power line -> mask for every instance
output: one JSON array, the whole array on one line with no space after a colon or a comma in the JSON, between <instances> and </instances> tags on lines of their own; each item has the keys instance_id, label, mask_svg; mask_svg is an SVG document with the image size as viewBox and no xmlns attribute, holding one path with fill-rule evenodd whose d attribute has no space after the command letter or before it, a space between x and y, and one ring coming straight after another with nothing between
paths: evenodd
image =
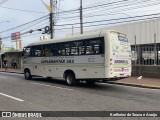
<instances>
[{"instance_id":1,"label":"power line","mask_svg":"<svg viewBox=\"0 0 160 120\"><path fill-rule=\"evenodd\" d=\"M101 22L111 21L118 20L130 19L135 18L144 17L153 16L160 15L160 13L157 13L155 14L141 15L137 16L133 16L122 18L118 18L105 20L93 21L88 22L84 22L84 24L92 23ZM56 26L63 26L72 25L81 24L79 23L75 23L71 24L67 24L55 25Z\"/></svg>"},{"instance_id":2,"label":"power line","mask_svg":"<svg viewBox=\"0 0 160 120\"><path fill-rule=\"evenodd\" d=\"M154 6L154 5L157 5L160 4L160 3L153 4L153 3L148 5L143 5L143 6L133 6L133 7L129 7L129 8L121 9L122 10L112 11L112 13L107 12L106 13L104 12L104 13L100 12L100 14L97 13L97 14L93 14L91 13L86 16L88 18L88 17L93 17L93 16L101 16L102 14L112 15L118 13L118 14L125 14L126 16L127 14L124 13L121 13L122 11L126 11L126 10L129 11L129 10L137 9L137 8L140 9L140 8L148 7L148 6ZM107 11L107 10L106 10ZM98 15L97 15L98 14Z\"/></svg>"},{"instance_id":3,"label":"power line","mask_svg":"<svg viewBox=\"0 0 160 120\"><path fill-rule=\"evenodd\" d=\"M136 6L131 7L128 5L126 5L130 8L120 9L122 10L113 11L114 10L110 8L103 10L100 11L100 14L97 15L97 13L96 15L94 11L94 15L92 11L92 13L89 13L89 15L83 18L87 18L97 16L101 16L101 14L112 15L113 13L116 14L116 12L120 12L117 14L123 14L127 15L124 13L119 13L123 11L124 11L128 10L126 11L135 9L139 8L138 9L146 7L160 4L160 3L156 3L158 2L154 3L150 3L149 5L144 5L142 6L143 5L139 6L134 7ZM75 20L79 18L79 16L73 16L69 17L64 17L61 19L59 19L59 21L62 21L62 19L65 19L65 21ZM102 11L106 11L111 9L112 11L111 13L107 12L108 13L102 13ZM119 7L123 8L125 7L121 6ZM74 19L69 19L72 18Z\"/></svg>"},{"instance_id":4,"label":"power line","mask_svg":"<svg viewBox=\"0 0 160 120\"><path fill-rule=\"evenodd\" d=\"M1 0L0 3L0 5L8 1L9 0Z\"/></svg>"},{"instance_id":5,"label":"power line","mask_svg":"<svg viewBox=\"0 0 160 120\"><path fill-rule=\"evenodd\" d=\"M29 33L32 34L32 32L39 31L37 30L31 30L27 31L19 34L22 36ZM9 34L8 36L2 37L2 40L7 39L12 37L10 36ZM41 29L42 29L42 28L41 27Z\"/></svg>"},{"instance_id":6,"label":"power line","mask_svg":"<svg viewBox=\"0 0 160 120\"><path fill-rule=\"evenodd\" d=\"M112 2L104 4L97 5L89 7L82 8L85 9L83 10L88 9L98 7L100 7L108 5L113 5L119 3L129 1L127 0L119 0L121 1Z\"/></svg>"},{"instance_id":7,"label":"power line","mask_svg":"<svg viewBox=\"0 0 160 120\"><path fill-rule=\"evenodd\" d=\"M83 10L86 9L88 9L102 6L107 5L111 5L117 3L128 1L129 0L120 0L122 1L110 2L105 4L95 5L97 6L85 7L84 6ZM68 14L72 12L80 13L79 12L79 7L78 9L74 9L63 11L58 12L63 14L63 15L67 13Z\"/></svg>"},{"instance_id":8,"label":"power line","mask_svg":"<svg viewBox=\"0 0 160 120\"><path fill-rule=\"evenodd\" d=\"M0 32L0 33L7 32L11 30L18 29L16 28L22 27L31 23L34 23L35 21L35 20L24 24L10 29ZM135 17L120 18L115 19L105 20L106 21L117 20L130 19L138 17L142 17L142 16L133 16ZM70 11L66 11L64 12L65 11L62 12L62 11L58 13L67 13L67 14L70 13L75 12L78 10L76 9L72 10L74 11L68 10ZM99 20L101 21L95 21L85 22L84 24L94 23L99 22L104 22L104 20ZM79 23L72 23L74 24L69 24L55 25L56 26L63 26L72 25L81 24ZM36 19L37 23L36 22L33 26L38 24L41 22L38 23L38 20L43 20L40 18L38 19ZM99 7L105 7L101 4L95 6ZM155 2L151 2L153 3L149 3L149 5L147 5L147 6L155 4ZM94 6L89 7L91 8L85 9L88 10L92 9L92 7ZM143 17L145 17L149 16L150 15L146 15L144 16L143 14ZM127 0L120 0L123 1L129 1ZM86 18L90 17L91 16L86 16ZM116 4L111 4L113 5L109 5L112 6ZM27 28L27 29L31 27L30 26L28 27ZM99 16L97 15L92 15L95 16ZM157 14L153 14L151 15L155 15ZM95 26L97 25L93 25L91 26ZM156 4L158 3L159 4L157 1ZM107 4L106 2L105 6ZM143 2L145 1L140 1ZM131 6L126 6L129 7ZM140 8L139 5L138 7ZM57 13L52 13L55 14ZM76 28L78 27L73 27ZM65 29L67 28L62 28ZM68 28L71 29L73 28ZM118 0L117 2L119 2ZM116 3L115 1L114 3ZM144 4L146 4L145 2ZM121 5L120 7L122 7ZM110 9L109 7L108 9ZM127 10L129 10L128 8ZM113 10L112 12L114 12ZM84 27L86 27L85 25ZM24 28L23 30L25 30ZM145 6L146 8L146 5ZM159 16L159 13L158 14Z\"/></svg>"},{"instance_id":9,"label":"power line","mask_svg":"<svg viewBox=\"0 0 160 120\"><path fill-rule=\"evenodd\" d=\"M108 8L106 5L104 8L104 6L98 9L98 8L93 10L87 13L90 15L94 13L94 14L97 13L101 13L103 11L112 11L112 13L115 12L114 10L118 9L119 8L123 8L121 9L116 11L117 12L121 12L125 10L128 10L126 11L131 10L138 8L138 9L143 7L147 7L152 5L156 5L160 3L156 2L158 1L150 2L150 1L151 0L147 1L143 2L145 1L139 2L134 1L134 3L131 3L119 4L115 6L108 6ZM106 10L106 6L107 8ZM140 3L142 4L139 4Z\"/></svg>"},{"instance_id":10,"label":"power line","mask_svg":"<svg viewBox=\"0 0 160 120\"><path fill-rule=\"evenodd\" d=\"M86 9L95 8L93 7L98 7L106 5L110 5L111 6L113 4L122 2L127 1L129 0L123 0L119 1L110 3L102 4L94 6L88 7L84 7L83 10ZM63 11L58 12L62 14L62 15L66 15L70 14L74 12L75 13L79 13L79 7L78 9L74 9Z\"/></svg>"},{"instance_id":11,"label":"power line","mask_svg":"<svg viewBox=\"0 0 160 120\"><path fill-rule=\"evenodd\" d=\"M75 17L79 17L78 15L77 16L71 16L71 17L68 17L68 16L67 17L61 17L61 18L66 20L67 18L75 18ZM109 5L107 10L109 9L110 10L111 8L110 7L111 7L115 4L112 5ZM93 9L90 14L92 14L96 12L93 12ZM84 13L86 12L86 10L83 10ZM112 12L113 12L113 8L112 8ZM97 9L97 8L94 8L94 9ZM121 8L122 6L120 6ZM108 3L109 4L109 3ZM106 5L106 4L105 5ZM126 5L126 4L125 4ZM105 6L106 7L106 6ZM101 12L102 12L102 11ZM78 12L79 13L79 12Z\"/></svg>"},{"instance_id":12,"label":"power line","mask_svg":"<svg viewBox=\"0 0 160 120\"><path fill-rule=\"evenodd\" d=\"M45 19L43 18L48 17L48 15L41 17L32 21L26 23L18 26L16 27L11 28L0 32L1 33L7 32L18 28L29 24L37 21L41 19Z\"/></svg>"},{"instance_id":13,"label":"power line","mask_svg":"<svg viewBox=\"0 0 160 120\"><path fill-rule=\"evenodd\" d=\"M34 24L30 25L27 27L18 31L23 32L25 29L25 31L30 28L31 30L31 26L33 28L35 26L40 24L45 21L49 19L49 17L45 19L41 19L41 21L38 21ZM49 23L49 22L50 21L46 22ZM46 23L45 22L45 24L46 24Z\"/></svg>"},{"instance_id":14,"label":"power line","mask_svg":"<svg viewBox=\"0 0 160 120\"><path fill-rule=\"evenodd\" d=\"M8 9L18 11L25 12L38 13L44 14L46 12L33 11L20 9L7 7L1 6L0 7L1 8Z\"/></svg>"},{"instance_id":15,"label":"power line","mask_svg":"<svg viewBox=\"0 0 160 120\"><path fill-rule=\"evenodd\" d=\"M85 27L91 27L105 25L117 24L129 22L133 22L138 21L147 20L151 19L160 18L159 16L155 16L157 17L145 18L141 19L129 20L116 22L106 23L92 25L84 26ZM131 18L132 18L141 17L139 18L153 15L160 15L160 12L159 14L155 14L147 15L140 16L130 17ZM26 31L26 32L21 33L22 36L26 34L30 33L30 31ZM54 29L56 30L60 30L73 29L71 28L64 28L60 29ZM11 37L9 36L4 36L6 37L2 37L2 39L7 39ZM103 22L106 21L106 20L102 20L104 21L94 21L89 23L99 22ZM110 20L107 20L107 21L111 21L114 19ZM126 18L120 18L123 19L128 19ZM79 27L73 27L76 28L81 28ZM43 28L45 27L41 28L41 29L45 29ZM32 31L36 31L38 30L34 30Z\"/></svg>"},{"instance_id":16,"label":"power line","mask_svg":"<svg viewBox=\"0 0 160 120\"><path fill-rule=\"evenodd\" d=\"M160 16L158 16L149 18L138 19L125 21L114 22L108 23L98 24L85 26L83 27L89 27L94 26L107 25L116 24L129 22L133 22L138 21L147 20L151 19L160 18ZM54 29L56 30L60 30L73 29L71 28L64 28L60 29ZM76 28L81 28L79 27L73 27ZM103 22L103 21L102 20L102 22ZM84 22L84 24L85 24L85 23Z\"/></svg>"},{"instance_id":17,"label":"power line","mask_svg":"<svg viewBox=\"0 0 160 120\"><path fill-rule=\"evenodd\" d=\"M56 19L54 24L56 25L57 22L59 18L59 10L60 10L60 0L59 0L59 2L58 2L58 7L56 6L56 8L57 10L56 10ZM57 5L57 4L56 4Z\"/></svg>"}]
</instances>

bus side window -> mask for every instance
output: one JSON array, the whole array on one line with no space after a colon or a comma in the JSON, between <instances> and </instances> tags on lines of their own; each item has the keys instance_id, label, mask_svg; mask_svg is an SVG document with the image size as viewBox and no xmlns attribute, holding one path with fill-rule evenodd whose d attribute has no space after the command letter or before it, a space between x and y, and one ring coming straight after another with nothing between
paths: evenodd
<instances>
[{"instance_id":1,"label":"bus side window","mask_svg":"<svg viewBox=\"0 0 160 120\"><path fill-rule=\"evenodd\" d=\"M24 48L24 56L26 56L26 57L31 55L31 48L29 46L28 48Z\"/></svg>"},{"instance_id":2,"label":"bus side window","mask_svg":"<svg viewBox=\"0 0 160 120\"><path fill-rule=\"evenodd\" d=\"M75 46L76 47L71 47L71 55L77 55L78 53L77 47Z\"/></svg>"},{"instance_id":3,"label":"bus side window","mask_svg":"<svg viewBox=\"0 0 160 120\"><path fill-rule=\"evenodd\" d=\"M84 46L80 46L78 47L79 53L79 55L85 55L85 46L83 45Z\"/></svg>"},{"instance_id":4,"label":"bus side window","mask_svg":"<svg viewBox=\"0 0 160 120\"><path fill-rule=\"evenodd\" d=\"M73 42L70 42L70 55L78 55L78 54L77 41Z\"/></svg>"},{"instance_id":5,"label":"bus side window","mask_svg":"<svg viewBox=\"0 0 160 120\"><path fill-rule=\"evenodd\" d=\"M92 40L86 40L86 54L89 55L93 54L93 53Z\"/></svg>"},{"instance_id":6,"label":"bus side window","mask_svg":"<svg viewBox=\"0 0 160 120\"><path fill-rule=\"evenodd\" d=\"M83 40L79 40L81 41L70 42L71 54L72 55L84 55L85 53L85 43L84 45L85 41Z\"/></svg>"},{"instance_id":7,"label":"bus side window","mask_svg":"<svg viewBox=\"0 0 160 120\"><path fill-rule=\"evenodd\" d=\"M40 57L42 54L41 46L33 46L32 49L32 56L35 57Z\"/></svg>"},{"instance_id":8,"label":"bus side window","mask_svg":"<svg viewBox=\"0 0 160 120\"><path fill-rule=\"evenodd\" d=\"M42 51L42 56L47 57L52 56L51 49L51 45L44 45L42 50L43 52Z\"/></svg>"},{"instance_id":9,"label":"bus side window","mask_svg":"<svg viewBox=\"0 0 160 120\"><path fill-rule=\"evenodd\" d=\"M35 56L41 56L41 50L36 50L35 52Z\"/></svg>"},{"instance_id":10,"label":"bus side window","mask_svg":"<svg viewBox=\"0 0 160 120\"><path fill-rule=\"evenodd\" d=\"M87 45L86 48L86 54L92 54L92 46Z\"/></svg>"},{"instance_id":11,"label":"bus side window","mask_svg":"<svg viewBox=\"0 0 160 120\"><path fill-rule=\"evenodd\" d=\"M91 41L90 42L90 46L92 46L92 54L103 54L103 49L104 49L103 45L104 47L103 40L102 38L97 38Z\"/></svg>"},{"instance_id":12,"label":"bus side window","mask_svg":"<svg viewBox=\"0 0 160 120\"><path fill-rule=\"evenodd\" d=\"M101 54L104 54L104 38L101 38L100 41L99 47L100 45L99 49L99 53Z\"/></svg>"},{"instance_id":13,"label":"bus side window","mask_svg":"<svg viewBox=\"0 0 160 120\"><path fill-rule=\"evenodd\" d=\"M60 52L58 48L58 44L56 43L54 43L50 45L50 55L53 56L58 56Z\"/></svg>"},{"instance_id":14,"label":"bus side window","mask_svg":"<svg viewBox=\"0 0 160 120\"><path fill-rule=\"evenodd\" d=\"M51 56L50 51L49 49L44 49L43 51L43 55L44 57L48 57Z\"/></svg>"},{"instance_id":15,"label":"bus side window","mask_svg":"<svg viewBox=\"0 0 160 120\"><path fill-rule=\"evenodd\" d=\"M94 52L95 54L99 54L100 52L100 48L99 44L95 44L97 45L93 45Z\"/></svg>"},{"instance_id":16,"label":"bus side window","mask_svg":"<svg viewBox=\"0 0 160 120\"><path fill-rule=\"evenodd\" d=\"M81 40L83 41L79 41L78 48L78 55L85 55L85 40Z\"/></svg>"},{"instance_id":17,"label":"bus side window","mask_svg":"<svg viewBox=\"0 0 160 120\"><path fill-rule=\"evenodd\" d=\"M59 56L63 55L61 56L65 55L65 48L64 43L58 43L57 45L57 49L54 49L55 52L56 50L56 55Z\"/></svg>"},{"instance_id":18,"label":"bus side window","mask_svg":"<svg viewBox=\"0 0 160 120\"><path fill-rule=\"evenodd\" d=\"M64 44L65 50L65 55L68 56L70 55L70 44L71 43L67 42Z\"/></svg>"}]
</instances>

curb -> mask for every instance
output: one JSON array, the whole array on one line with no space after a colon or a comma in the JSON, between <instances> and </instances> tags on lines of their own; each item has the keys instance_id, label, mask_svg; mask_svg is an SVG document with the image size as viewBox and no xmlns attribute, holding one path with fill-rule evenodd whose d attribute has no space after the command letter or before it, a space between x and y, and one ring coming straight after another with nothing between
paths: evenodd
<instances>
[{"instance_id":1,"label":"curb","mask_svg":"<svg viewBox=\"0 0 160 120\"><path fill-rule=\"evenodd\" d=\"M19 72L7 71L0 71L0 72L4 72L11 73L23 74L24 73Z\"/></svg>"},{"instance_id":2,"label":"curb","mask_svg":"<svg viewBox=\"0 0 160 120\"><path fill-rule=\"evenodd\" d=\"M113 84L120 85L129 86L136 87L145 88L156 89L160 89L160 87L156 86L150 86L144 85L136 84L122 83L110 82L106 82L109 84Z\"/></svg>"}]
</instances>

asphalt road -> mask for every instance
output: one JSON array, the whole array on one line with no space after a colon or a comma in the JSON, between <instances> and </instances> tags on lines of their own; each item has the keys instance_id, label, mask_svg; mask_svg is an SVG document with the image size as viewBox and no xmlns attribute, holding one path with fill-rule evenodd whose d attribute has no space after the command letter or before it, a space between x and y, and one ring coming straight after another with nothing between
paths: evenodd
<instances>
[{"instance_id":1,"label":"asphalt road","mask_svg":"<svg viewBox=\"0 0 160 120\"><path fill-rule=\"evenodd\" d=\"M152 90L152 89L132 87L119 85L101 84L99 83L93 86L89 86L85 83L81 83L75 87L66 86L64 81L54 80L47 80L43 78L36 78L32 80L25 80L22 74L6 73L1 72L0 75L0 111L160 111L160 90ZM92 119L90 118L62 118L67 120L78 119ZM122 120L126 119L127 120L132 119L130 118L119 118L117 120ZM106 119L106 118L91 118L94 119ZM137 119L141 120L142 118L132 118L133 119L137 120ZM44 119L54 119L52 118L41 118ZM118 118L107 118L107 119L114 119L113 120ZM149 120L151 118L144 118ZM58 119L63 119L61 118L55 118Z\"/></svg>"}]
</instances>

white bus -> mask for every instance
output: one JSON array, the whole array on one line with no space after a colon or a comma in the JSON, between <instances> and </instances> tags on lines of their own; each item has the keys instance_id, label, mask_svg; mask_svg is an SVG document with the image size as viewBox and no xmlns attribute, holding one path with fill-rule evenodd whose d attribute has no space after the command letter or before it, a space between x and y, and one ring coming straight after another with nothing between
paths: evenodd
<instances>
[{"instance_id":1,"label":"white bus","mask_svg":"<svg viewBox=\"0 0 160 120\"><path fill-rule=\"evenodd\" d=\"M103 32L94 33L79 35L71 37L66 37L62 39L45 40L43 41L33 43L29 45L24 48L24 55L22 59L22 71L23 69L25 79L30 79L34 76L39 76L57 79L61 79L65 80L68 85L76 85L80 81L86 81L86 83L91 84L100 81L104 81L125 78L131 76L131 50L130 45L125 35L121 33L113 31L107 31Z\"/></svg>"}]
</instances>

